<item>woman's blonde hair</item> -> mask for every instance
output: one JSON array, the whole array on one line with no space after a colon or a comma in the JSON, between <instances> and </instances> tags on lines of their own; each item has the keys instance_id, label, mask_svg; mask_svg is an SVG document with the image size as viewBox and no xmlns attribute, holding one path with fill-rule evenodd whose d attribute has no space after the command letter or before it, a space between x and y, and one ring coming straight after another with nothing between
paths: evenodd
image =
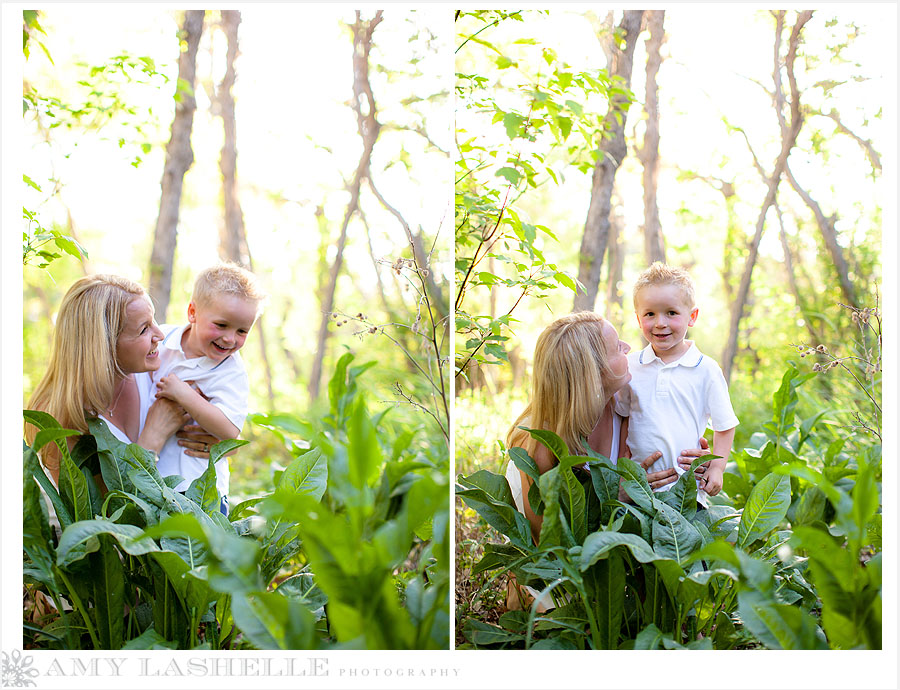
<instances>
[{"instance_id":1,"label":"woman's blonde hair","mask_svg":"<svg viewBox=\"0 0 900 690\"><path fill-rule=\"evenodd\" d=\"M63 299L57 315L47 370L29 399L28 409L45 411L57 419L63 427L87 433L86 415L95 416L108 407L112 400L116 377L124 375L116 359L117 339L124 329L127 305L136 298L147 296L142 286L130 280L113 275L97 274L78 279L70 288ZM37 431L30 423L26 428L26 437L31 444ZM52 469L45 455L44 463Z\"/></svg>"},{"instance_id":2,"label":"woman's blonde hair","mask_svg":"<svg viewBox=\"0 0 900 690\"><path fill-rule=\"evenodd\" d=\"M594 312L582 311L561 317L548 326L539 336L534 353L531 401L507 433L507 447L520 446L533 456L537 443L527 432L516 428L520 425L554 432L564 440L572 454L585 455L582 444L592 431L608 401L609 384L615 377L610 369L605 345L602 340L601 329L604 319Z\"/></svg>"}]
</instances>

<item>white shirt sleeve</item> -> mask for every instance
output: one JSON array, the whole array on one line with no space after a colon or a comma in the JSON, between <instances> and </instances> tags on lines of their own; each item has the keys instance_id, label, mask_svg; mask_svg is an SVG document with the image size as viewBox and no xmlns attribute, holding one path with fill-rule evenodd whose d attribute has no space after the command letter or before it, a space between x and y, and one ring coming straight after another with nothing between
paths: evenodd
<instances>
[{"instance_id":1,"label":"white shirt sleeve","mask_svg":"<svg viewBox=\"0 0 900 690\"><path fill-rule=\"evenodd\" d=\"M241 431L248 413L249 395L249 382L248 377L241 361L232 356L216 369L208 379L198 383L198 387L214 406L221 410L229 420Z\"/></svg>"}]
</instances>

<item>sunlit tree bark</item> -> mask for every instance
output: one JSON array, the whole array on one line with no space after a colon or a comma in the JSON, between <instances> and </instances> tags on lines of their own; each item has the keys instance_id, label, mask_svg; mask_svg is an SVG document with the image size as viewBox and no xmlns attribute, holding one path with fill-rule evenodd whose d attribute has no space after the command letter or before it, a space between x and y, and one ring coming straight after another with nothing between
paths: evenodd
<instances>
[{"instance_id":1,"label":"sunlit tree bark","mask_svg":"<svg viewBox=\"0 0 900 690\"><path fill-rule=\"evenodd\" d=\"M621 328L626 317L627 309L623 304L624 296L619 288L623 278L625 251L624 220L621 214L613 212L610 219L609 252L606 303L606 317L617 329Z\"/></svg>"},{"instance_id":2,"label":"sunlit tree bark","mask_svg":"<svg viewBox=\"0 0 900 690\"><path fill-rule=\"evenodd\" d=\"M591 196L579 256L578 278L586 290L575 295L573 311L593 309L598 291L602 266L607 247L609 228L610 201L616 172L626 153L626 147L624 130L629 102L625 95L618 94L611 99L609 109L604 122L604 136L600 144L592 178ZM634 50L641 27L642 10L625 10L619 29L623 36L624 47L616 52L615 64L611 66L611 74L619 79L626 88L630 88Z\"/></svg>"},{"instance_id":3,"label":"sunlit tree bark","mask_svg":"<svg viewBox=\"0 0 900 690\"><path fill-rule=\"evenodd\" d=\"M330 316L333 310L336 287L343 263L343 252L346 244L348 227L351 219L358 210L361 186L368 173L371 155L379 133L380 126L376 118L376 106L369 79L369 58L374 30L382 20L382 13L379 9L371 20L364 21L357 10L356 20L352 27L353 37L353 95L352 106L357 115L358 131L363 143L363 148L357 167L348 187L350 199L346 208L336 247L336 252L321 303L321 318L315 354L308 383L309 399L313 401L318 398L328 335L328 327Z\"/></svg>"},{"instance_id":4,"label":"sunlit tree bark","mask_svg":"<svg viewBox=\"0 0 900 690\"><path fill-rule=\"evenodd\" d=\"M194 158L190 140L196 101L193 93L196 70L196 56L203 25L204 10L186 10L182 30L178 36L187 47L179 56L175 115L171 128L171 135L166 150L166 158L161 184L160 208L155 230L149 270L149 292L156 306L156 317L159 322L164 322L170 298L172 276L180 202L184 176L192 164Z\"/></svg>"},{"instance_id":5,"label":"sunlit tree bark","mask_svg":"<svg viewBox=\"0 0 900 690\"><path fill-rule=\"evenodd\" d=\"M645 128L642 146L637 149L637 156L643 167L644 239L644 255L647 266L656 261L665 262L665 243L660 221L657 199L657 186L659 170L659 110L657 76L661 63L661 48L664 38L664 10L650 10L645 13L645 20L650 33L646 42L647 50L647 59L644 109L646 113Z\"/></svg>"},{"instance_id":6,"label":"sunlit tree bark","mask_svg":"<svg viewBox=\"0 0 900 690\"><path fill-rule=\"evenodd\" d=\"M224 220L220 233L220 256L253 272L252 257L247 240L243 215L238 192L237 169L236 121L233 91L235 80L235 62L239 53L238 32L241 16L238 10L221 10L221 24L227 38L226 69L216 95L218 110L223 122L224 138L220 159L220 170L222 175L223 189ZM271 369L267 354L265 331L261 316L255 326L255 337L259 344L265 382L270 403L274 397Z\"/></svg>"}]
</instances>

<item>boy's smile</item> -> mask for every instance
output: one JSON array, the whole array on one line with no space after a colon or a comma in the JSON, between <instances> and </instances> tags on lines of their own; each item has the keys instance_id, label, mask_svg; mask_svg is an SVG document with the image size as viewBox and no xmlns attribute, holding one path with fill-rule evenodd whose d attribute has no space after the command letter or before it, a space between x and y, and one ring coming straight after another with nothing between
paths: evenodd
<instances>
[{"instance_id":1,"label":"boy's smile","mask_svg":"<svg viewBox=\"0 0 900 690\"><path fill-rule=\"evenodd\" d=\"M689 346L684 340L688 327L694 325L698 315L698 308L686 304L682 290L675 284L647 285L641 289L635 299L637 319L643 335L652 346L655 353L663 361L667 363L674 361L686 352Z\"/></svg>"},{"instance_id":2,"label":"boy's smile","mask_svg":"<svg viewBox=\"0 0 900 690\"><path fill-rule=\"evenodd\" d=\"M208 303L198 305L192 301L188 308L189 327L182 336L182 349L188 358L205 356L219 363L242 347L257 315L257 303L232 294L222 294L211 299Z\"/></svg>"}]
</instances>

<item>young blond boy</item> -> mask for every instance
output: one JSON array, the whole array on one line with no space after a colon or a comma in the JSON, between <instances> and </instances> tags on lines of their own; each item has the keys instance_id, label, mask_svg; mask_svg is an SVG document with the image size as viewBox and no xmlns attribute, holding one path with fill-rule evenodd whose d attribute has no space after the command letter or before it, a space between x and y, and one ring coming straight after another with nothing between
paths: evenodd
<instances>
[{"instance_id":1,"label":"young blond boy","mask_svg":"<svg viewBox=\"0 0 900 690\"><path fill-rule=\"evenodd\" d=\"M159 396L178 402L205 431L221 440L238 438L248 411L249 382L239 352L256 320L265 297L253 275L235 264L222 263L205 270L198 275L187 311L188 323L184 325L162 325L164 338L159 347L161 366L152 376ZM158 469L163 476L180 475L186 480L174 488L184 492L207 468L208 460L188 456L173 435L166 443L159 456ZM216 484L225 511L229 486L228 460L224 457L216 463Z\"/></svg>"},{"instance_id":2,"label":"young blond boy","mask_svg":"<svg viewBox=\"0 0 900 690\"><path fill-rule=\"evenodd\" d=\"M677 462L680 449L695 447L710 421L714 432L712 453L722 457L711 461L698 485L698 502L706 507L708 495L714 496L721 491L725 466L731 451L738 420L733 411L726 382L720 367L713 359L699 351L693 341L685 340L688 328L696 323L699 311L695 304L693 283L687 271L656 262L643 272L636 281L633 294L635 312L642 334L649 344L642 351L628 353L628 367L631 374L630 396L624 396L620 413L629 417L628 445L634 458L644 458L658 450L664 454L647 472L653 472L671 468L683 473ZM672 489L673 483L656 490Z\"/></svg>"}]
</instances>

